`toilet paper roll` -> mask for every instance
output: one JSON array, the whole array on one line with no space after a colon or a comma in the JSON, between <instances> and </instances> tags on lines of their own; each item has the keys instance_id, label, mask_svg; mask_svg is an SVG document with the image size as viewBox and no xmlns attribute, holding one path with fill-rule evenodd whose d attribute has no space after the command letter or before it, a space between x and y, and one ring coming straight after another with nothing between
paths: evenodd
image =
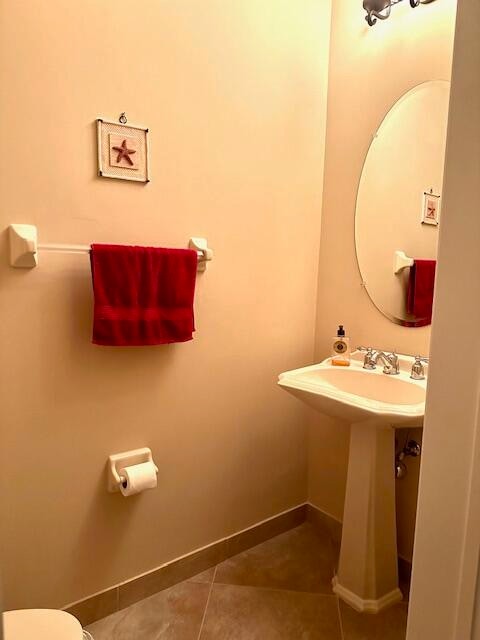
<instances>
[{"instance_id":1,"label":"toilet paper roll","mask_svg":"<svg viewBox=\"0 0 480 640\"><path fill-rule=\"evenodd\" d=\"M153 462L149 461L144 463L125 467L119 471L119 475L125 479L120 485L121 493L125 496L131 496L148 489L152 489L157 487L157 469Z\"/></svg>"}]
</instances>

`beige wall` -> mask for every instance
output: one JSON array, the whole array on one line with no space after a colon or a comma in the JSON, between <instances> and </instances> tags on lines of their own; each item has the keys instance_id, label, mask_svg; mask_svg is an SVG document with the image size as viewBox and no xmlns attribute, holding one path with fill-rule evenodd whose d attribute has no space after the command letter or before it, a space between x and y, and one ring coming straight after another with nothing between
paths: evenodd
<instances>
[{"instance_id":1,"label":"beige wall","mask_svg":"<svg viewBox=\"0 0 480 640\"><path fill-rule=\"evenodd\" d=\"M13 222L37 224L42 242L111 242L185 246L191 235L205 235L215 252L215 261L198 280L196 299L197 334L193 343L155 348L118 349L90 345L92 303L89 264L86 256L40 254L40 266L34 271L13 271L6 263L6 233L1 235L1 367L0 374L3 570L7 607L60 606L126 579L305 500L307 488L305 414L302 405L276 387L277 373L312 361L320 227L330 13L328 0L207 0L119 2L53 0L3 3L0 24L0 127L3 152L0 156L1 229ZM94 120L98 116L115 118L124 110L132 121L150 126L152 181L148 186L96 178ZM128 499L106 493L105 461L109 453L150 445L160 470L158 490Z\"/></svg>"},{"instance_id":2,"label":"beige wall","mask_svg":"<svg viewBox=\"0 0 480 640\"><path fill-rule=\"evenodd\" d=\"M438 285L434 311L431 352L432 360L424 429L424 459L422 464L408 633L408 639L466 640L479 638L478 620L472 636L471 628L480 546L480 338L478 330L480 323L480 218L477 206L471 206L472 197L477 198L480 181L480 62L480 5L477 0L459 0L445 174L444 201L444 221L440 232ZM459 347L458 326L472 327L467 358L465 350ZM480 604L477 593L477 618L480 612Z\"/></svg>"},{"instance_id":3,"label":"beige wall","mask_svg":"<svg viewBox=\"0 0 480 640\"><path fill-rule=\"evenodd\" d=\"M373 135L385 115L400 96L416 85L431 79L450 79L456 0L443 0L412 10L406 2L394 8L390 19L371 28L366 25L357 0L336 0L333 5L328 104L328 118L317 322L316 360L330 355L332 336L339 322L345 325L354 345L365 344L408 353L428 353L429 328L409 329L392 324L377 311L362 288L354 251L354 217L356 193L364 159ZM348 427L330 420L313 417L309 441L309 479L310 501L340 519L342 515L348 453ZM415 509L418 460L410 465L411 479L398 484L399 552L408 558L411 554Z\"/></svg>"}]
</instances>

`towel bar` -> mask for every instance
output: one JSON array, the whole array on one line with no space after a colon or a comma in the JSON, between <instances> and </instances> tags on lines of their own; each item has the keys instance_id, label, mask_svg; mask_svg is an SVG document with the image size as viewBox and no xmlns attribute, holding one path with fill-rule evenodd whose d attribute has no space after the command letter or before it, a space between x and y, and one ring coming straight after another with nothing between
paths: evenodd
<instances>
[{"instance_id":1,"label":"towel bar","mask_svg":"<svg viewBox=\"0 0 480 640\"><path fill-rule=\"evenodd\" d=\"M35 225L19 224L11 224L9 228L10 256L10 266L18 268L32 268L38 266L38 251L47 251L63 253L82 253L86 254L90 253L90 248L88 245L60 244L55 243L49 244L38 243L37 238L37 229ZM208 247L206 238L192 237L189 242L189 248L196 250L198 257L198 271L205 271L207 262L213 259L213 251Z\"/></svg>"}]
</instances>

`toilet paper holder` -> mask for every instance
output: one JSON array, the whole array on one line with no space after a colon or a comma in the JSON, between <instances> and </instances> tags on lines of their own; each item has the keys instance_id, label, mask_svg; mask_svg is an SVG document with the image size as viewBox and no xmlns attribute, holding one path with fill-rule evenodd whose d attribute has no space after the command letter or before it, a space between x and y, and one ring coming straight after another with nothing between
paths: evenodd
<instances>
[{"instance_id":1,"label":"toilet paper holder","mask_svg":"<svg viewBox=\"0 0 480 640\"><path fill-rule=\"evenodd\" d=\"M125 480L124 476L120 476L119 471L126 467L153 461L151 449L146 447L111 455L108 457L108 491L112 493L120 491L120 486ZM157 472L158 472L158 467L154 465Z\"/></svg>"}]
</instances>

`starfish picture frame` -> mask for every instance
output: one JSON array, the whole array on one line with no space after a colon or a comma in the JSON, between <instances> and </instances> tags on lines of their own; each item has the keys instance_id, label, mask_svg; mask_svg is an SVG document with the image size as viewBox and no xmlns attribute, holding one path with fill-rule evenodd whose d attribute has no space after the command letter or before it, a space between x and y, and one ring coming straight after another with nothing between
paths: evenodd
<instances>
[{"instance_id":1,"label":"starfish picture frame","mask_svg":"<svg viewBox=\"0 0 480 640\"><path fill-rule=\"evenodd\" d=\"M149 170L149 159L148 128L141 126L129 124L98 118L97 123L98 171L99 177L111 178L148 183L150 179Z\"/></svg>"},{"instance_id":2,"label":"starfish picture frame","mask_svg":"<svg viewBox=\"0 0 480 640\"><path fill-rule=\"evenodd\" d=\"M423 193L421 223L423 224L437 226L439 225L441 198L440 194L435 194L431 188L430 190Z\"/></svg>"}]
</instances>

